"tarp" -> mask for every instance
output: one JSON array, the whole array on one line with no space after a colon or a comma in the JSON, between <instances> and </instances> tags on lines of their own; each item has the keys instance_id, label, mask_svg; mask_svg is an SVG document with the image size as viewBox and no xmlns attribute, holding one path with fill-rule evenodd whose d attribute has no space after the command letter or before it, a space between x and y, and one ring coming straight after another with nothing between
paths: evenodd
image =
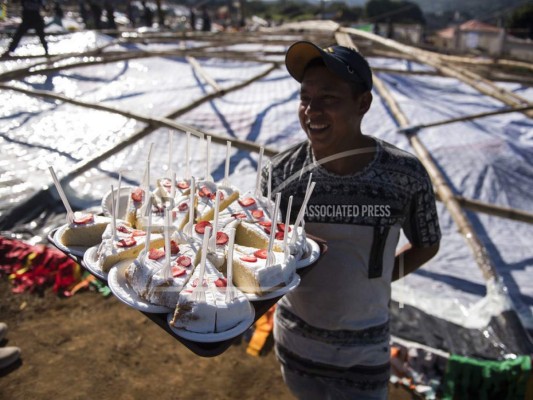
<instances>
[{"instance_id":1,"label":"tarp","mask_svg":"<svg viewBox=\"0 0 533 400\"><path fill-rule=\"evenodd\" d=\"M446 349L497 357L516 350L496 328L489 330L489 339L483 337L491 323L510 307L516 309L524 326L533 330L533 255L531 245L533 227L528 224L472 212L466 212L497 268L501 281L486 284L467 245L444 206L439 203L438 210L443 237L439 254L421 269L393 285L393 328L424 341L421 331L431 329L426 338L431 344ZM60 176L68 174L76 164L121 141L145 127L143 123L115 114L29 96L9 90L0 90L0 145L2 149L0 207L4 218L18 204L51 182L47 167L52 164ZM533 121L520 112L423 129L419 135L455 193L485 202L533 212ZM62 70L46 75L35 74L9 84L21 87L45 90L154 117L163 117L214 90L183 57L152 57ZM305 139L297 118L299 85L281 68L245 88L207 102L179 117L176 121L231 138L244 139L282 150ZM378 73L413 125L505 108L503 104L454 79L436 76ZM74 204L80 206L97 206L112 183L116 186L117 173L122 172L126 185L139 183L150 146L153 142L152 177L168 174L168 129L157 130L73 180L67 190ZM207 73L223 88L250 78L270 68L264 63L203 58L198 60ZM407 139L400 133L383 99L375 91L373 105L363 122L363 131L412 152ZM234 149L231 154L230 178L234 184L245 189L255 188L257 154ZM90 49L112 40L104 35L82 32L64 36L49 45L52 54L65 53L82 48ZM196 41L182 40L176 43L114 45L106 50L190 48L199 46ZM179 174L184 172L185 134L176 130L173 134L172 168ZM370 58L371 66L423 71L429 67L401 59ZM205 142L192 138L192 173L198 176L205 175ZM226 147L212 143L210 157L211 173L216 180L223 177ZM41 54L37 38L24 37L20 53ZM247 43L219 49L269 49L279 52L283 46ZM531 100L533 89L514 84L501 83L503 87ZM2 61L0 72L28 66L30 61ZM480 346L467 346L473 332ZM282 62L282 55L271 59Z\"/></svg>"}]
</instances>

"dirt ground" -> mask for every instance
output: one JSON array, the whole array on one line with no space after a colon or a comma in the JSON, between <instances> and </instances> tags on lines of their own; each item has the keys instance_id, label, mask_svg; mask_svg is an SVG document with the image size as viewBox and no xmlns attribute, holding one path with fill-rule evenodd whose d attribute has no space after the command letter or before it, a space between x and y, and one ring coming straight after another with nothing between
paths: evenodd
<instances>
[{"instance_id":1,"label":"dirt ground","mask_svg":"<svg viewBox=\"0 0 533 400\"><path fill-rule=\"evenodd\" d=\"M48 288L42 296L35 294L12 294L7 278L3 277L0 281L0 319L9 325L9 333L1 345L12 345L22 348L22 360L10 369L0 371L0 399L70 399L269 399L284 400L293 398L283 383L277 362L272 352L262 357L254 357L246 354L246 343L234 344L222 355L212 358L202 358L193 353L141 313L123 304L111 295L107 299L97 292L83 291L70 298L60 298ZM391 387L390 399L411 399L404 390Z\"/></svg>"}]
</instances>

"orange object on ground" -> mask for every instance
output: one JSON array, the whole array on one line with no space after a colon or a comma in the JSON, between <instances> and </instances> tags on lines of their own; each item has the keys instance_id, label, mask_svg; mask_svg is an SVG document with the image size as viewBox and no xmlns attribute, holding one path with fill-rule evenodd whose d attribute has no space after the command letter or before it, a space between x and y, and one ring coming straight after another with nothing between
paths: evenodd
<instances>
[{"instance_id":1,"label":"orange object on ground","mask_svg":"<svg viewBox=\"0 0 533 400\"><path fill-rule=\"evenodd\" d=\"M258 319L254 325L255 329L247 348L246 352L250 355L255 356L261 356L266 350L265 344L266 345L271 334L273 330L274 320L275 304L263 315Z\"/></svg>"}]
</instances>

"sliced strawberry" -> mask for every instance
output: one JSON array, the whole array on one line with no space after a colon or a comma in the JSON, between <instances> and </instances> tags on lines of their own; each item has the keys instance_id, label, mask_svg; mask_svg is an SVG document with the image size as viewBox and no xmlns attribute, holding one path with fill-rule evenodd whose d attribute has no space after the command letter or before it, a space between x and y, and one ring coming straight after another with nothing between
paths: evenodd
<instances>
[{"instance_id":1,"label":"sliced strawberry","mask_svg":"<svg viewBox=\"0 0 533 400\"><path fill-rule=\"evenodd\" d=\"M226 233L222 232L217 232L216 239L216 244L219 245L223 245L227 243L229 239L228 235Z\"/></svg>"},{"instance_id":2,"label":"sliced strawberry","mask_svg":"<svg viewBox=\"0 0 533 400\"><path fill-rule=\"evenodd\" d=\"M249 207L255 204L256 204L256 202L254 198L248 197L246 198L240 199L238 200L239 204L243 207Z\"/></svg>"},{"instance_id":3,"label":"sliced strawberry","mask_svg":"<svg viewBox=\"0 0 533 400\"><path fill-rule=\"evenodd\" d=\"M275 239L279 240L283 240L284 238L284 232L282 231L278 231L275 235Z\"/></svg>"},{"instance_id":4,"label":"sliced strawberry","mask_svg":"<svg viewBox=\"0 0 533 400\"><path fill-rule=\"evenodd\" d=\"M197 278L196 277L192 284L193 287L197 287L199 282L199 279ZM204 278L203 283L203 285L201 286L205 287L207 286L207 282Z\"/></svg>"},{"instance_id":5,"label":"sliced strawberry","mask_svg":"<svg viewBox=\"0 0 533 400\"><path fill-rule=\"evenodd\" d=\"M146 236L146 232L142 230L134 229L133 229L131 233L133 237L144 236Z\"/></svg>"},{"instance_id":6,"label":"sliced strawberry","mask_svg":"<svg viewBox=\"0 0 533 400\"><path fill-rule=\"evenodd\" d=\"M188 182L184 181L181 181L177 183L177 187L182 190L188 189L190 186Z\"/></svg>"},{"instance_id":7,"label":"sliced strawberry","mask_svg":"<svg viewBox=\"0 0 533 400\"><path fill-rule=\"evenodd\" d=\"M132 200L136 202L141 202L143 199L144 191L139 186L132 191L131 196Z\"/></svg>"},{"instance_id":8,"label":"sliced strawberry","mask_svg":"<svg viewBox=\"0 0 533 400\"><path fill-rule=\"evenodd\" d=\"M257 258L266 259L267 259L267 257L268 253L266 249L259 249L254 252L254 254Z\"/></svg>"},{"instance_id":9,"label":"sliced strawberry","mask_svg":"<svg viewBox=\"0 0 533 400\"><path fill-rule=\"evenodd\" d=\"M89 213L85 214L83 214L77 217L75 217L73 222L76 224L80 225L84 225L90 223L94 221L94 217L93 214Z\"/></svg>"},{"instance_id":10,"label":"sliced strawberry","mask_svg":"<svg viewBox=\"0 0 533 400\"><path fill-rule=\"evenodd\" d=\"M263 227L264 230L269 236L271 232L271 228L269 227L265 227L267 226Z\"/></svg>"},{"instance_id":11,"label":"sliced strawberry","mask_svg":"<svg viewBox=\"0 0 533 400\"><path fill-rule=\"evenodd\" d=\"M124 225L120 225L117 227L117 231L123 233L129 233L131 232L131 228L128 227Z\"/></svg>"},{"instance_id":12,"label":"sliced strawberry","mask_svg":"<svg viewBox=\"0 0 533 400\"><path fill-rule=\"evenodd\" d=\"M149 259L156 260L157 260L165 256L165 251L161 248L151 248L148 255Z\"/></svg>"},{"instance_id":13,"label":"sliced strawberry","mask_svg":"<svg viewBox=\"0 0 533 400\"><path fill-rule=\"evenodd\" d=\"M122 248L127 247L131 247L137 244L136 240L132 237L128 238L126 238L122 239L117 242L117 246Z\"/></svg>"},{"instance_id":14,"label":"sliced strawberry","mask_svg":"<svg viewBox=\"0 0 533 400\"><path fill-rule=\"evenodd\" d=\"M223 201L225 197L224 196L223 192L219 192L219 201ZM211 200L215 200L216 199L216 195L215 193L211 193L209 196L209 197Z\"/></svg>"},{"instance_id":15,"label":"sliced strawberry","mask_svg":"<svg viewBox=\"0 0 533 400\"><path fill-rule=\"evenodd\" d=\"M192 262L191 258L185 255L182 255L178 257L176 261L179 266L185 267L189 267L192 263Z\"/></svg>"},{"instance_id":16,"label":"sliced strawberry","mask_svg":"<svg viewBox=\"0 0 533 400\"><path fill-rule=\"evenodd\" d=\"M238 213L235 213L231 215L233 218L240 219L244 219L246 218L246 214L242 212Z\"/></svg>"},{"instance_id":17,"label":"sliced strawberry","mask_svg":"<svg viewBox=\"0 0 533 400\"><path fill-rule=\"evenodd\" d=\"M211 198L213 195L212 191L206 186L202 186L199 190L198 195L201 197L207 197Z\"/></svg>"},{"instance_id":18,"label":"sliced strawberry","mask_svg":"<svg viewBox=\"0 0 533 400\"><path fill-rule=\"evenodd\" d=\"M212 227L211 223L208 221L199 221L195 226L195 231L199 234L204 234L206 226L207 227Z\"/></svg>"},{"instance_id":19,"label":"sliced strawberry","mask_svg":"<svg viewBox=\"0 0 533 400\"><path fill-rule=\"evenodd\" d=\"M280 231L284 232L286 228L286 225L283 223L278 223L277 225L277 229ZM290 231L292 230L289 225L288 230L288 232L292 232Z\"/></svg>"},{"instance_id":20,"label":"sliced strawberry","mask_svg":"<svg viewBox=\"0 0 533 400\"><path fill-rule=\"evenodd\" d=\"M187 202L182 202L182 203L178 205L178 209L180 212L184 212L184 211L188 210L189 206Z\"/></svg>"},{"instance_id":21,"label":"sliced strawberry","mask_svg":"<svg viewBox=\"0 0 533 400\"><path fill-rule=\"evenodd\" d=\"M271 221L260 221L258 224L264 227L271 227L272 224Z\"/></svg>"},{"instance_id":22,"label":"sliced strawberry","mask_svg":"<svg viewBox=\"0 0 533 400\"><path fill-rule=\"evenodd\" d=\"M214 282L215 286L220 287L227 287L227 282L226 278L219 278L215 281Z\"/></svg>"},{"instance_id":23,"label":"sliced strawberry","mask_svg":"<svg viewBox=\"0 0 533 400\"><path fill-rule=\"evenodd\" d=\"M161 182L163 186L167 189L170 189L171 187L171 180L167 178L166 178L161 181Z\"/></svg>"},{"instance_id":24,"label":"sliced strawberry","mask_svg":"<svg viewBox=\"0 0 533 400\"><path fill-rule=\"evenodd\" d=\"M241 260L245 262L248 262L253 263L257 262L257 257L256 257L253 255L244 255L240 257L240 261Z\"/></svg>"},{"instance_id":25,"label":"sliced strawberry","mask_svg":"<svg viewBox=\"0 0 533 400\"><path fill-rule=\"evenodd\" d=\"M257 209L252 211L252 216L256 219L260 219L264 217L264 213L263 210Z\"/></svg>"},{"instance_id":26,"label":"sliced strawberry","mask_svg":"<svg viewBox=\"0 0 533 400\"><path fill-rule=\"evenodd\" d=\"M178 243L173 240L171 240L170 246L171 250L171 254L177 254L179 251L179 247Z\"/></svg>"},{"instance_id":27,"label":"sliced strawberry","mask_svg":"<svg viewBox=\"0 0 533 400\"><path fill-rule=\"evenodd\" d=\"M178 277L186 274L186 270L183 268L179 266L174 266L171 268L172 276L174 277Z\"/></svg>"}]
</instances>

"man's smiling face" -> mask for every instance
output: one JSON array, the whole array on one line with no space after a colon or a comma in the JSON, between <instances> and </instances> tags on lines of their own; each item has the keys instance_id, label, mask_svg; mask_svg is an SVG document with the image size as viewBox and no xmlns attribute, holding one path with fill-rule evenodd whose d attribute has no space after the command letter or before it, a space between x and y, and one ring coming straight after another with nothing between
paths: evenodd
<instances>
[{"instance_id":1,"label":"man's smiling face","mask_svg":"<svg viewBox=\"0 0 533 400\"><path fill-rule=\"evenodd\" d=\"M362 118L367 109L362 103L365 94L355 95L349 82L341 79L331 72L323 65L313 65L306 69L301 85L300 102L298 113L301 125L310 140L315 156L319 159L355 148L358 139L361 134L360 125Z\"/></svg>"}]
</instances>

